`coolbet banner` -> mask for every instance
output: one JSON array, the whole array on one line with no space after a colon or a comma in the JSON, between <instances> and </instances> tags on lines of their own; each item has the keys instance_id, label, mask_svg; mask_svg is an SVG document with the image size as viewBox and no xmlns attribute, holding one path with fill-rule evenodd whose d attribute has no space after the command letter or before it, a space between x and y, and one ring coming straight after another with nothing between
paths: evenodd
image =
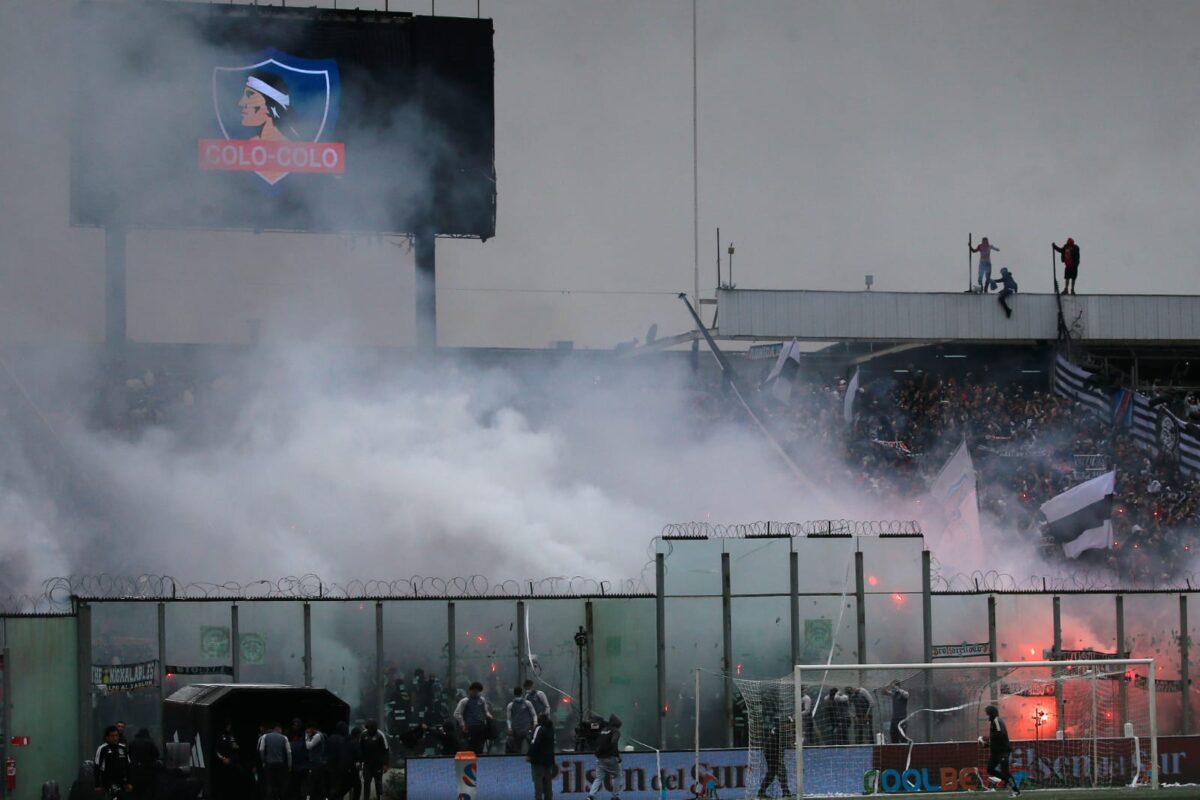
<instances>
[{"instance_id":1,"label":"coolbet banner","mask_svg":"<svg viewBox=\"0 0 1200 800\"><path fill-rule=\"evenodd\" d=\"M915 744L910 755L906 745L886 745L877 747L878 788L881 793L927 793L979 789L986 780L987 750L973 743ZM1024 788L1077 787L1089 785L1093 772L1091 740L1044 740L1014 740L1010 763L1011 771ZM1097 771L1101 785L1129 785L1137 778L1140 784L1146 782L1150 770L1148 742L1136 742L1132 739L1104 739ZM1200 783L1200 736L1159 737L1159 778L1162 783Z\"/></svg>"},{"instance_id":2,"label":"coolbet banner","mask_svg":"<svg viewBox=\"0 0 1200 800\"><path fill-rule=\"evenodd\" d=\"M495 232L493 28L490 20L244 4L85 2L75 4L73 55L79 70L67 108L72 112L71 217L73 224L376 233L422 232L488 238Z\"/></svg>"}]
</instances>

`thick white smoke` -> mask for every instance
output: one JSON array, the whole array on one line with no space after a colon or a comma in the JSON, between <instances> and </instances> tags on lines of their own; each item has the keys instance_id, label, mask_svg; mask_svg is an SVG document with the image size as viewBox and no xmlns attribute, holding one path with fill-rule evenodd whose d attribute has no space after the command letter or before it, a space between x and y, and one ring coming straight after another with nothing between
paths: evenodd
<instances>
[{"instance_id":1,"label":"thick white smoke","mask_svg":"<svg viewBox=\"0 0 1200 800\"><path fill-rule=\"evenodd\" d=\"M166 573L183 580L242 581L312 572L333 580L482 574L494 580L578 575L615 581L640 577L649 541L666 523L693 520L795 519L844 514L845 505L801 493L761 436L739 421L714 421L700 414L689 394L686 361L666 356L646 365L581 354L558 367L514 372L447 357L396 369L355 356L346 347L271 344L239 362L214 386L196 387L197 404L175 428L153 427L135 438L92 429L77 416L56 430L66 455L86 478L97 502L62 525L63 498L36 508L18 494L5 503L3 558L24 558L31 567L13 589L28 591L48 572ZM41 531L40 536L16 536L20 529Z\"/></svg>"}]
</instances>

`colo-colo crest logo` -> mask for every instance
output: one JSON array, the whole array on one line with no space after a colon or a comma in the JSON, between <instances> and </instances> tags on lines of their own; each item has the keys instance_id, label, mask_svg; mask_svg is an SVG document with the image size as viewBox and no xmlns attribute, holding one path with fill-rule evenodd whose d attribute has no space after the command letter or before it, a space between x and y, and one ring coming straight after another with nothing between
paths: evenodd
<instances>
[{"instance_id":1,"label":"colo-colo crest logo","mask_svg":"<svg viewBox=\"0 0 1200 800\"><path fill-rule=\"evenodd\" d=\"M252 172L272 187L291 173L343 174L345 170L345 145L331 140L337 124L340 78L335 59L301 59L270 48L246 59L245 66L215 66L212 76L212 98L219 138L205 138L198 141L198 167L203 170Z\"/></svg>"}]
</instances>

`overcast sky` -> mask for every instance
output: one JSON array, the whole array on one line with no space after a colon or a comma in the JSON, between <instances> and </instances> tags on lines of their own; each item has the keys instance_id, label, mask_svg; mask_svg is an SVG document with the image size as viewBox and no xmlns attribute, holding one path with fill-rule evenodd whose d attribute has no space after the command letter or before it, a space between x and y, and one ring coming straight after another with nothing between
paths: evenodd
<instances>
[{"instance_id":1,"label":"overcast sky","mask_svg":"<svg viewBox=\"0 0 1200 800\"><path fill-rule=\"evenodd\" d=\"M699 6L699 163L701 279L706 294L715 282L715 228L736 244L734 279L740 288L858 289L869 271L880 290L955 291L965 288L967 234L988 235L1000 249L993 263L1013 269L1024 291L1049 289L1049 242L1073 236L1082 247L1081 292L1193 293L1197 279L1200 131L1200 4L1193 2L701 2ZM490 242L439 242L440 338L445 344L539 346L562 338L601 348L642 334L655 321L665 335L688 327L674 292L692 289L692 1L482 0L482 13L495 19L498 200L498 235ZM315 236L153 232L129 237L130 336L145 341L238 341L258 319L284 315L353 324L356 339L400 345L412 339L412 258L390 241ZM103 240L99 231L67 228L67 129L71 76L63 0L7 0L0 8L0 138L6 145L0 168L0 338L95 340L102 334ZM475 0L437 0L437 13L475 16ZM430 1L392 0L391 9L429 13ZM354 0L362 8L382 8L383 0Z\"/></svg>"}]
</instances>

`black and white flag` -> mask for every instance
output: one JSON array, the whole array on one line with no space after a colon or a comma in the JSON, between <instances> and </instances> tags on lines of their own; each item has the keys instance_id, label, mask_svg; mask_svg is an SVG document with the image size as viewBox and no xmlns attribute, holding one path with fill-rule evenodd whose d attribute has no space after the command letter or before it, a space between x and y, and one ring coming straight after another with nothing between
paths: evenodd
<instances>
[{"instance_id":1,"label":"black and white flag","mask_svg":"<svg viewBox=\"0 0 1200 800\"><path fill-rule=\"evenodd\" d=\"M781 403L785 404L790 401L793 387L800 365L800 348L798 340L794 339L789 343L783 346L773 368L763 383L764 387L769 384L772 395Z\"/></svg>"},{"instance_id":2,"label":"black and white flag","mask_svg":"<svg viewBox=\"0 0 1200 800\"><path fill-rule=\"evenodd\" d=\"M1074 487L1052 498L1040 507L1046 518L1051 536L1062 545L1064 553L1068 558L1076 558L1085 550L1112 548L1113 536L1111 524L1113 494L1115 487L1115 471L1111 471Z\"/></svg>"}]
</instances>

